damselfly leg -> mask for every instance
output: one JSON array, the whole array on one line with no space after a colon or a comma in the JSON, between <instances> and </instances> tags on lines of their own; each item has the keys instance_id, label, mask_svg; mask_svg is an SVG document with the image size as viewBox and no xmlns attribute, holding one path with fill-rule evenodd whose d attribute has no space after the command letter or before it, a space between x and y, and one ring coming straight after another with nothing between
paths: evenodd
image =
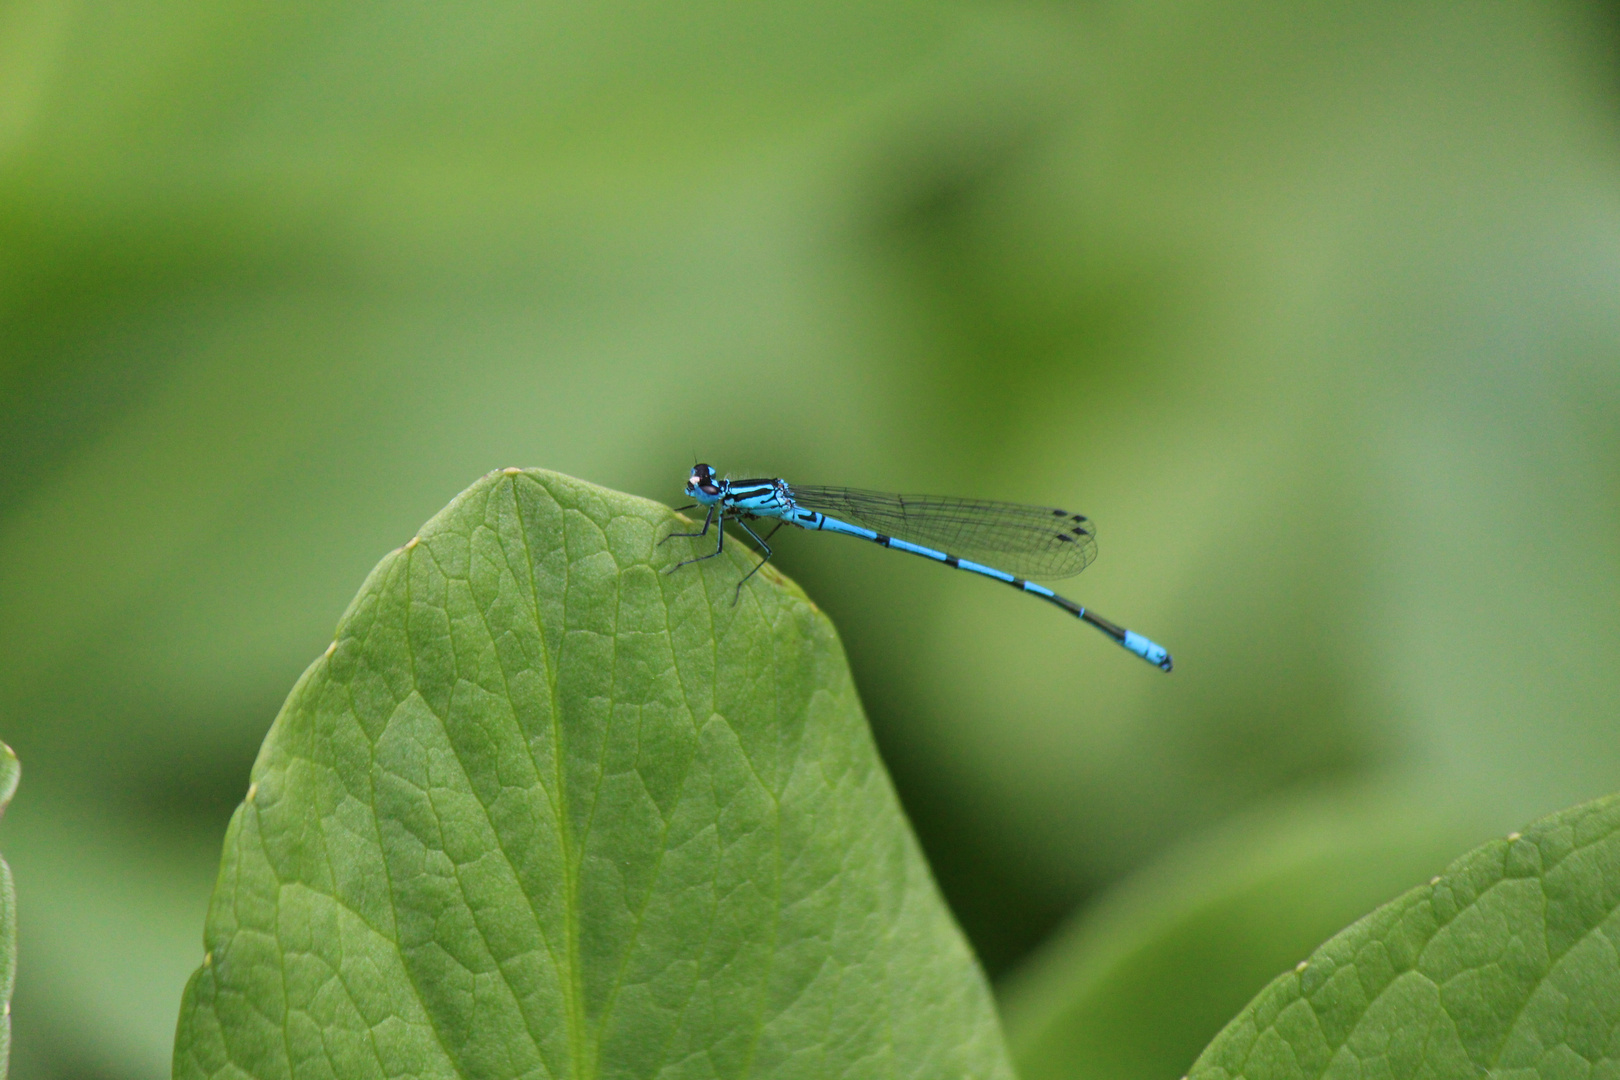
<instances>
[{"instance_id":1,"label":"damselfly leg","mask_svg":"<svg viewBox=\"0 0 1620 1080\"><path fill-rule=\"evenodd\" d=\"M734 593L733 606L739 601L742 586L770 560L773 554L772 549L768 543L769 538L775 535L785 522L781 521L763 538L754 532L744 520L737 518L736 523L764 550L764 555L756 566L739 580Z\"/></svg>"},{"instance_id":2,"label":"damselfly leg","mask_svg":"<svg viewBox=\"0 0 1620 1080\"><path fill-rule=\"evenodd\" d=\"M724 511L721 509L721 520L718 532L718 541L715 552L685 560L667 569L665 573L669 574L687 565L713 558L722 553L724 542ZM693 538L705 536L713 523L718 506L710 505L703 527L699 531L687 533L671 533L658 542L660 546L672 538Z\"/></svg>"}]
</instances>

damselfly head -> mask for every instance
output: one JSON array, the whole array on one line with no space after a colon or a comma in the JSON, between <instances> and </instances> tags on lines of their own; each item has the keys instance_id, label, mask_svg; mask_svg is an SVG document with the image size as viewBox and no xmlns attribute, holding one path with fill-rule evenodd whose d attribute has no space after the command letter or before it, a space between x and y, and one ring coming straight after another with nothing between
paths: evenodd
<instances>
[{"instance_id":1,"label":"damselfly head","mask_svg":"<svg viewBox=\"0 0 1620 1080\"><path fill-rule=\"evenodd\" d=\"M712 505L720 500L722 489L711 466L701 463L694 466L686 485L686 491L689 497L693 498L703 505Z\"/></svg>"}]
</instances>

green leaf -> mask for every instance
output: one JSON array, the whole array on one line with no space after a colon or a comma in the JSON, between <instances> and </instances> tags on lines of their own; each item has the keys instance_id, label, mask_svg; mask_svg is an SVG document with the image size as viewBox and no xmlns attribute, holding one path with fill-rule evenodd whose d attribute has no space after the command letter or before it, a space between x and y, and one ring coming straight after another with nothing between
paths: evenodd
<instances>
[{"instance_id":1,"label":"green leaf","mask_svg":"<svg viewBox=\"0 0 1620 1080\"><path fill-rule=\"evenodd\" d=\"M4 1080L8 1072L11 1046L11 1002L15 982L17 949L16 894L12 872L4 859L0 859L0 1080ZM16 791L20 777L20 763L10 747L0 742L0 815L8 807Z\"/></svg>"},{"instance_id":2,"label":"green leaf","mask_svg":"<svg viewBox=\"0 0 1620 1080\"><path fill-rule=\"evenodd\" d=\"M660 573L713 541L657 543L683 522L662 506L547 472L508 470L485 477L376 568L342 620L334 644L297 684L265 742L245 801L233 818L205 934L207 957L186 988L176 1040L175 1077L592 1076L1011 1076L987 987L934 886L873 747L834 629L814 605L767 567L732 606L733 586L753 561L739 550L673 574Z\"/></svg>"},{"instance_id":3,"label":"green leaf","mask_svg":"<svg viewBox=\"0 0 1620 1080\"><path fill-rule=\"evenodd\" d=\"M1553 1078L1615 1076L1620 1057L1620 796L1611 796L1561 812L1461 857L1442 875L1383 906L1328 941L1294 970L1275 979L1211 1043L1190 1072L1190 1080L1278 1080L1306 1077L1471 1078L1483 1075Z\"/></svg>"}]
</instances>

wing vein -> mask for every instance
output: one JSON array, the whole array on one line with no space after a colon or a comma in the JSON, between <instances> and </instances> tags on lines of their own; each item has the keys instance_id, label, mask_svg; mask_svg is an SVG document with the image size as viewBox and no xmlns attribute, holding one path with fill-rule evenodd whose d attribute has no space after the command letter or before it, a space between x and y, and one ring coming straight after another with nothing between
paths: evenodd
<instances>
[{"instance_id":1,"label":"wing vein","mask_svg":"<svg viewBox=\"0 0 1620 1080\"><path fill-rule=\"evenodd\" d=\"M1085 516L1053 507L941 496L893 494L841 487L790 485L796 505L893 537L985 563L1023 577L1058 579L1077 575L1095 558L1095 526Z\"/></svg>"}]
</instances>

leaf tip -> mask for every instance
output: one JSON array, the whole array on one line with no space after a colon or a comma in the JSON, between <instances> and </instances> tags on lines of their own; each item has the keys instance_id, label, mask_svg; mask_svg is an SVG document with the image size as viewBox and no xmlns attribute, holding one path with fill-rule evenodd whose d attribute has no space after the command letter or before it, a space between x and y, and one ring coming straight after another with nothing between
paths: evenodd
<instances>
[{"instance_id":1,"label":"leaf tip","mask_svg":"<svg viewBox=\"0 0 1620 1080\"><path fill-rule=\"evenodd\" d=\"M502 474L508 476L512 476L520 474L523 470L518 467L507 467L501 470Z\"/></svg>"},{"instance_id":2,"label":"leaf tip","mask_svg":"<svg viewBox=\"0 0 1620 1080\"><path fill-rule=\"evenodd\" d=\"M250 783L250 785L246 794L246 801L253 801L256 796L258 788L257 781Z\"/></svg>"},{"instance_id":3,"label":"leaf tip","mask_svg":"<svg viewBox=\"0 0 1620 1080\"><path fill-rule=\"evenodd\" d=\"M1294 968L1295 973L1303 973L1308 966L1308 960L1302 960Z\"/></svg>"},{"instance_id":4,"label":"leaf tip","mask_svg":"<svg viewBox=\"0 0 1620 1080\"><path fill-rule=\"evenodd\" d=\"M5 811L15 794L20 778L20 762L11 747L0 741L0 814ZM0 1071L2 1077L4 1071Z\"/></svg>"},{"instance_id":5,"label":"leaf tip","mask_svg":"<svg viewBox=\"0 0 1620 1080\"><path fill-rule=\"evenodd\" d=\"M1519 832L1516 831L1509 834L1506 839L1511 843L1520 840L1523 835Z\"/></svg>"},{"instance_id":6,"label":"leaf tip","mask_svg":"<svg viewBox=\"0 0 1620 1080\"><path fill-rule=\"evenodd\" d=\"M420 536L413 536L404 546L403 550L409 551L415 548L420 543Z\"/></svg>"}]
</instances>

